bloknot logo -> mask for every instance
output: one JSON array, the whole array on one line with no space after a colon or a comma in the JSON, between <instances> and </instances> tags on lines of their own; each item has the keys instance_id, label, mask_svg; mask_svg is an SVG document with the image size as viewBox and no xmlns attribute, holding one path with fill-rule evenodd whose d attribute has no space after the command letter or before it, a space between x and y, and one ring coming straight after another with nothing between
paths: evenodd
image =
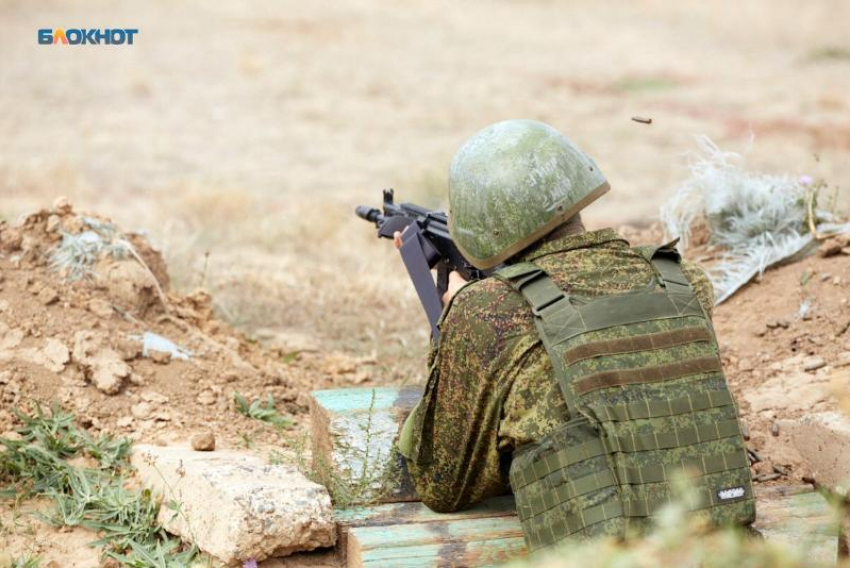
<instances>
[{"instance_id":1,"label":"bloknot logo","mask_svg":"<svg viewBox=\"0 0 850 568\"><path fill-rule=\"evenodd\" d=\"M96 28L43 28L38 30L38 44L43 45L133 45L135 35L139 33L139 29L121 28L100 29Z\"/></svg>"}]
</instances>

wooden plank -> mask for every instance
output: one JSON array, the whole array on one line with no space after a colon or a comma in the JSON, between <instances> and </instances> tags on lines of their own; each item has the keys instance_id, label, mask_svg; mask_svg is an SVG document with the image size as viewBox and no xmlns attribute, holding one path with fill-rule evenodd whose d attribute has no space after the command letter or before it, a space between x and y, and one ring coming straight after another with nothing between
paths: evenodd
<instances>
[{"instance_id":1,"label":"wooden plank","mask_svg":"<svg viewBox=\"0 0 850 568\"><path fill-rule=\"evenodd\" d=\"M485 518L508 517L516 518L515 501L512 494L489 499L462 511L449 514L436 513L420 502L393 503L336 510L334 514L337 522L338 551L344 562L348 551L347 542L348 534L353 527L374 527L390 525L436 522L440 521Z\"/></svg>"},{"instance_id":2,"label":"wooden plank","mask_svg":"<svg viewBox=\"0 0 850 568\"><path fill-rule=\"evenodd\" d=\"M311 393L310 404L314 467L320 474L325 470L354 485L365 480L369 489L362 494L363 501L395 502L417 500L404 461L394 450L400 426L421 397L421 387L380 387L376 388L355 388L315 391Z\"/></svg>"},{"instance_id":3,"label":"wooden plank","mask_svg":"<svg viewBox=\"0 0 850 568\"><path fill-rule=\"evenodd\" d=\"M806 550L806 556L814 562L835 564L838 556L839 524L834 511L826 499L809 485L792 486L757 487L755 493L757 500L757 518L753 527L763 534L765 539L796 548L803 546Z\"/></svg>"},{"instance_id":4,"label":"wooden plank","mask_svg":"<svg viewBox=\"0 0 850 568\"><path fill-rule=\"evenodd\" d=\"M446 514L434 512L420 502L391 503L371 506L362 506L345 509L335 510L335 517L338 523L347 526L378 526L392 524L418 523L438 521L444 521L448 519L468 519L488 517L516 516L514 495L506 495L499 497L492 498L459 512Z\"/></svg>"},{"instance_id":5,"label":"wooden plank","mask_svg":"<svg viewBox=\"0 0 850 568\"><path fill-rule=\"evenodd\" d=\"M348 539L348 565L353 567L362 566L430 566L439 565L441 560L447 565L460 566L484 566L501 563L525 554L525 547L520 526L517 517L504 517L450 520L408 524L359 527L351 528Z\"/></svg>"},{"instance_id":6,"label":"wooden plank","mask_svg":"<svg viewBox=\"0 0 850 568\"><path fill-rule=\"evenodd\" d=\"M523 555L525 550L519 523L514 513L512 496L505 496L494 499L462 512L451 514L434 513L420 503L404 503L355 508L336 512L338 522L347 534L340 544L350 566L374 566L387 565L411 567L445 565L481 566L503 562L510 558ZM808 485L756 487L758 517L754 526L769 540L795 547L806 546L808 557L820 562L835 563L838 550L838 526L832 510L825 498ZM492 556L481 556L488 550Z\"/></svg>"},{"instance_id":7,"label":"wooden plank","mask_svg":"<svg viewBox=\"0 0 850 568\"><path fill-rule=\"evenodd\" d=\"M430 544L399 548L384 548L365 551L362 556L354 558L347 565L353 568L359 567L380 568L391 566L395 568L456 567L477 567L501 565L514 559L522 557L525 553L524 540L520 537L468 542L448 542L441 544Z\"/></svg>"}]
</instances>

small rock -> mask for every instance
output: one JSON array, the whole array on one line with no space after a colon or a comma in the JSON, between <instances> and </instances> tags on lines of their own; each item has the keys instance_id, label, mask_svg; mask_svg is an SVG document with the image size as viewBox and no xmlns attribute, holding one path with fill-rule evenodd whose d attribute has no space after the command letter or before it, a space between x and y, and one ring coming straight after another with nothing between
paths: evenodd
<instances>
[{"instance_id":1,"label":"small rock","mask_svg":"<svg viewBox=\"0 0 850 568\"><path fill-rule=\"evenodd\" d=\"M152 414L152 418L156 421L166 422L171 421L171 413L166 409L162 408L157 410Z\"/></svg>"},{"instance_id":2,"label":"small rock","mask_svg":"<svg viewBox=\"0 0 850 568\"><path fill-rule=\"evenodd\" d=\"M811 356L803 359L803 370L809 372L814 371L821 368L825 366L826 364L822 357L816 356Z\"/></svg>"},{"instance_id":3,"label":"small rock","mask_svg":"<svg viewBox=\"0 0 850 568\"><path fill-rule=\"evenodd\" d=\"M126 428L130 427L133 423L134 419L132 416L123 416L116 421L117 426L122 428Z\"/></svg>"},{"instance_id":4,"label":"small rock","mask_svg":"<svg viewBox=\"0 0 850 568\"><path fill-rule=\"evenodd\" d=\"M63 214L68 214L72 212L72 205L68 197L64 196L58 196L52 204L52 208L56 213Z\"/></svg>"},{"instance_id":5,"label":"small rock","mask_svg":"<svg viewBox=\"0 0 850 568\"><path fill-rule=\"evenodd\" d=\"M771 435L775 437L779 437L780 431L779 424L775 421L771 426L770 431Z\"/></svg>"},{"instance_id":6,"label":"small rock","mask_svg":"<svg viewBox=\"0 0 850 568\"><path fill-rule=\"evenodd\" d=\"M842 248L844 248L844 243L839 239L835 237L828 239L821 244L818 250L818 255L825 258L837 255L842 253Z\"/></svg>"},{"instance_id":7,"label":"small rock","mask_svg":"<svg viewBox=\"0 0 850 568\"><path fill-rule=\"evenodd\" d=\"M753 478L753 482L766 482L773 481L783 476L777 473L767 473L765 474L758 475Z\"/></svg>"},{"instance_id":8,"label":"small rock","mask_svg":"<svg viewBox=\"0 0 850 568\"><path fill-rule=\"evenodd\" d=\"M23 242L23 236L19 229L4 229L2 237L0 241L0 250L4 250L11 253L21 250Z\"/></svg>"},{"instance_id":9,"label":"small rock","mask_svg":"<svg viewBox=\"0 0 850 568\"><path fill-rule=\"evenodd\" d=\"M129 377L129 381L132 385L137 386L143 386L146 384L145 380L143 376L137 373L131 373Z\"/></svg>"},{"instance_id":10,"label":"small rock","mask_svg":"<svg viewBox=\"0 0 850 568\"><path fill-rule=\"evenodd\" d=\"M61 221L60 216L53 214L48 217L46 224L46 232L51 233L56 232L60 225Z\"/></svg>"},{"instance_id":11,"label":"small rock","mask_svg":"<svg viewBox=\"0 0 850 568\"><path fill-rule=\"evenodd\" d=\"M233 371L228 371L221 375L221 381L225 383L231 383L239 381L239 374Z\"/></svg>"},{"instance_id":12,"label":"small rock","mask_svg":"<svg viewBox=\"0 0 850 568\"><path fill-rule=\"evenodd\" d=\"M207 431L202 433L194 435L191 440L191 446L196 451L215 451L215 437L212 431Z\"/></svg>"},{"instance_id":13,"label":"small rock","mask_svg":"<svg viewBox=\"0 0 850 568\"><path fill-rule=\"evenodd\" d=\"M211 390L207 389L199 393L196 399L198 403L206 406L213 405L217 401L217 397L215 393Z\"/></svg>"},{"instance_id":14,"label":"small rock","mask_svg":"<svg viewBox=\"0 0 850 568\"><path fill-rule=\"evenodd\" d=\"M114 312L111 303L105 300L98 298L92 298L87 304L87 309L94 314L103 318L108 318L112 316Z\"/></svg>"},{"instance_id":15,"label":"small rock","mask_svg":"<svg viewBox=\"0 0 850 568\"><path fill-rule=\"evenodd\" d=\"M170 352L154 350L148 350L148 357L155 363L164 365L170 363L172 356Z\"/></svg>"},{"instance_id":16,"label":"small rock","mask_svg":"<svg viewBox=\"0 0 850 568\"><path fill-rule=\"evenodd\" d=\"M786 329L790 326L790 322L786 319L781 319L771 318L766 321L765 324L768 329L773 329L780 328Z\"/></svg>"},{"instance_id":17,"label":"small rock","mask_svg":"<svg viewBox=\"0 0 850 568\"><path fill-rule=\"evenodd\" d=\"M141 402L136 404L131 407L131 412L134 417L140 419L146 419L151 416L153 410L151 404L147 402Z\"/></svg>"},{"instance_id":18,"label":"small rock","mask_svg":"<svg viewBox=\"0 0 850 568\"><path fill-rule=\"evenodd\" d=\"M51 287L45 286L38 294L38 300L44 305L51 305L59 300L59 296L57 291Z\"/></svg>"},{"instance_id":19,"label":"small rock","mask_svg":"<svg viewBox=\"0 0 850 568\"><path fill-rule=\"evenodd\" d=\"M836 286L840 286L842 284L842 280L841 277L837 276L835 276L832 281L832 284Z\"/></svg>"},{"instance_id":20,"label":"small rock","mask_svg":"<svg viewBox=\"0 0 850 568\"><path fill-rule=\"evenodd\" d=\"M850 351L846 351L839 353L836 359L833 363L833 367L844 367L850 365Z\"/></svg>"},{"instance_id":21,"label":"small rock","mask_svg":"<svg viewBox=\"0 0 850 568\"><path fill-rule=\"evenodd\" d=\"M56 372L61 372L70 360L70 351L62 342L52 337L47 339L45 346L41 350L41 356L46 363L44 366Z\"/></svg>"},{"instance_id":22,"label":"small rock","mask_svg":"<svg viewBox=\"0 0 850 568\"><path fill-rule=\"evenodd\" d=\"M750 439L750 432L748 427L746 423L742 422L740 422L740 427L742 435L745 441L749 441Z\"/></svg>"},{"instance_id":23,"label":"small rock","mask_svg":"<svg viewBox=\"0 0 850 568\"><path fill-rule=\"evenodd\" d=\"M123 386L124 380L128 378L131 374L132 370L121 358L118 353L110 349L103 349L91 359L88 364L88 368L91 375L91 379L96 388L106 394L117 394Z\"/></svg>"},{"instance_id":24,"label":"small rock","mask_svg":"<svg viewBox=\"0 0 850 568\"><path fill-rule=\"evenodd\" d=\"M142 354L142 346L141 342L126 338L121 338L116 341L115 346L124 361L130 361L139 358Z\"/></svg>"},{"instance_id":25,"label":"small rock","mask_svg":"<svg viewBox=\"0 0 850 568\"><path fill-rule=\"evenodd\" d=\"M168 397L157 392L148 390L140 393L140 397L145 401L155 404L164 404L170 401Z\"/></svg>"}]
</instances>

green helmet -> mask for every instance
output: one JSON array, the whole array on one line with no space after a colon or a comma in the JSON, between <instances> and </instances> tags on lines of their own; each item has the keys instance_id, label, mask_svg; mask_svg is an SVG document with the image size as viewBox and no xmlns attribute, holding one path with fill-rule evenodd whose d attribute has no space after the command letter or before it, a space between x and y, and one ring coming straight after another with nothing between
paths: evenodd
<instances>
[{"instance_id":1,"label":"green helmet","mask_svg":"<svg viewBox=\"0 0 850 568\"><path fill-rule=\"evenodd\" d=\"M465 257L479 269L492 268L541 238L609 190L609 184L593 160L551 126L533 120L509 120L490 125L477 133L464 143L452 161L449 179L450 231L454 241Z\"/></svg>"}]
</instances>

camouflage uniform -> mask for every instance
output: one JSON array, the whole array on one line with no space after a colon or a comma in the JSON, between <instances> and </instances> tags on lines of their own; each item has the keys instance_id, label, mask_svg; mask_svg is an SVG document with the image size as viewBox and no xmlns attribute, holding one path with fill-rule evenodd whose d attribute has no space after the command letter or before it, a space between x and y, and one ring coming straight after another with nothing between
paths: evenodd
<instances>
[{"instance_id":1,"label":"camouflage uniform","mask_svg":"<svg viewBox=\"0 0 850 568\"><path fill-rule=\"evenodd\" d=\"M439 513L455 511L489 497L510 492L508 473L512 451L540 439L570 418L525 300L502 282L492 278L468 284L457 293L442 319L440 345L430 354L430 374L424 397L412 416L411 446L404 449L414 484L424 503ZM547 271L558 286L575 297L597 297L646 287L655 276L645 259L613 230L609 229L544 240L515 259L518 263L530 261ZM694 288L700 304L710 317L714 295L707 279L698 268L685 264L682 270Z\"/></svg>"}]
</instances>

